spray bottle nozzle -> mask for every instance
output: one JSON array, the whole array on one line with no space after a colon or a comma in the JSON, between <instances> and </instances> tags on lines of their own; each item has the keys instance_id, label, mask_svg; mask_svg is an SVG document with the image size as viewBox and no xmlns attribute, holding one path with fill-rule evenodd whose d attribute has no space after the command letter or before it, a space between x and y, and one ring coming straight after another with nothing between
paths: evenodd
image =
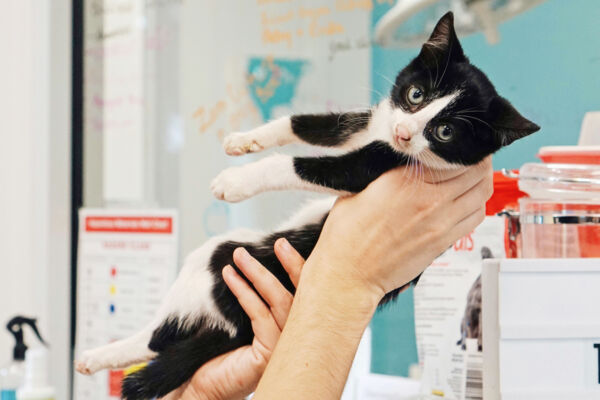
<instances>
[{"instance_id":1,"label":"spray bottle nozzle","mask_svg":"<svg viewBox=\"0 0 600 400\"><path fill-rule=\"evenodd\" d=\"M6 327L9 331L14 337L16 342L15 346L13 350L13 360L24 360L27 347L24 342L23 333L23 325L29 325L33 331L41 342L42 344L46 345L46 343L39 332L36 323L38 322L33 318L29 318L21 316L18 316L13 318L8 322Z\"/></svg>"}]
</instances>

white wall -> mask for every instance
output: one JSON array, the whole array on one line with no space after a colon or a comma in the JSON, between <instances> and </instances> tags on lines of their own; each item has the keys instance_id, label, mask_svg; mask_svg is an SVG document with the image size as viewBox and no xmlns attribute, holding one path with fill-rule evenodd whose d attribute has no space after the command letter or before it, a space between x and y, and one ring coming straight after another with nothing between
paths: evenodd
<instances>
[{"instance_id":1,"label":"white wall","mask_svg":"<svg viewBox=\"0 0 600 400\"><path fill-rule=\"evenodd\" d=\"M3 0L0 15L0 50L2 57L0 64L0 362L4 363L11 358L12 340L3 327L10 317L18 313L39 317L41 331L51 344L50 378L57 391L57 399L68 399L69 359L69 326L70 268L69 264L70 150L70 67L71 27L70 1L64 0L48 0ZM33 336L25 339L34 344Z\"/></svg>"}]
</instances>

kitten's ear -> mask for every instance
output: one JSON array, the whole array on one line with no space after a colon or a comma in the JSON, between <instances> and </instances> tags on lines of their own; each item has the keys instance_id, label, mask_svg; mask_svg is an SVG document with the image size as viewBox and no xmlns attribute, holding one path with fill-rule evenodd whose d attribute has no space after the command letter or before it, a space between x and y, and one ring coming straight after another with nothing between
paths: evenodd
<instances>
[{"instance_id":1,"label":"kitten's ear","mask_svg":"<svg viewBox=\"0 0 600 400\"><path fill-rule=\"evenodd\" d=\"M499 96L493 98L488 107L488 114L491 125L495 131L500 145L505 146L516 140L532 134L540 129L538 125L525 118L511 105L509 101Z\"/></svg>"},{"instance_id":2,"label":"kitten's ear","mask_svg":"<svg viewBox=\"0 0 600 400\"><path fill-rule=\"evenodd\" d=\"M454 62L463 62L468 61L462 49L454 28L454 18L452 12L448 12L439 20L432 33L428 41L422 47L419 57L428 64L433 61L435 65L441 61L437 60L448 60Z\"/></svg>"}]
</instances>

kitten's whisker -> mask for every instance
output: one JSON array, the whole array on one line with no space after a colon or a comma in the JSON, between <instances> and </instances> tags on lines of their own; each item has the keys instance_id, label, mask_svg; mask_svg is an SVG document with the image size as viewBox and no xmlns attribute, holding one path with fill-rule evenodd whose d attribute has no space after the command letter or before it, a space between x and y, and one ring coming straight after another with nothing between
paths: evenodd
<instances>
[{"instance_id":1,"label":"kitten's whisker","mask_svg":"<svg viewBox=\"0 0 600 400\"><path fill-rule=\"evenodd\" d=\"M419 175L418 173L419 169L419 160L415 157L413 155L413 169L414 177L415 181L418 181Z\"/></svg>"},{"instance_id":2,"label":"kitten's whisker","mask_svg":"<svg viewBox=\"0 0 600 400\"><path fill-rule=\"evenodd\" d=\"M408 179L407 175L409 171L408 172L409 167L410 157L409 157L406 164L404 165L402 173L402 183L401 188L404 189L404 186L408 184Z\"/></svg>"},{"instance_id":3,"label":"kitten's whisker","mask_svg":"<svg viewBox=\"0 0 600 400\"><path fill-rule=\"evenodd\" d=\"M472 122L465 118L457 116L456 116L453 118L460 120L469 124L472 128L473 130L474 128L474 127L472 123Z\"/></svg>"},{"instance_id":4,"label":"kitten's whisker","mask_svg":"<svg viewBox=\"0 0 600 400\"><path fill-rule=\"evenodd\" d=\"M408 156L407 171L407 183L410 184L410 181L412 177L412 167L411 169L412 161L412 156L410 155Z\"/></svg>"},{"instance_id":5,"label":"kitten's whisker","mask_svg":"<svg viewBox=\"0 0 600 400\"><path fill-rule=\"evenodd\" d=\"M487 111L479 109L473 108L469 109L465 109L461 110L455 112L456 115L463 115L471 113L471 112L476 113L483 113Z\"/></svg>"},{"instance_id":6,"label":"kitten's whisker","mask_svg":"<svg viewBox=\"0 0 600 400\"><path fill-rule=\"evenodd\" d=\"M493 130L493 127L488 123L487 122L480 119L476 117L468 115L464 115L465 118L468 118L476 120L482 123L487 126L491 129Z\"/></svg>"},{"instance_id":7,"label":"kitten's whisker","mask_svg":"<svg viewBox=\"0 0 600 400\"><path fill-rule=\"evenodd\" d=\"M430 87L432 88L434 87L433 85L433 81L431 73L432 72L428 69L426 69L426 70L428 74Z\"/></svg>"},{"instance_id":8,"label":"kitten's whisker","mask_svg":"<svg viewBox=\"0 0 600 400\"><path fill-rule=\"evenodd\" d=\"M359 105L355 107L350 109L344 109L343 111L339 111L339 113L348 114L346 113L364 112L372 110L373 107L371 105L367 105L361 106L363 105Z\"/></svg>"},{"instance_id":9,"label":"kitten's whisker","mask_svg":"<svg viewBox=\"0 0 600 400\"><path fill-rule=\"evenodd\" d=\"M451 42L450 45L450 49L448 52L448 54L445 67L439 82L441 84L442 81L448 67L450 60L450 55L452 50L453 42Z\"/></svg>"},{"instance_id":10,"label":"kitten's whisker","mask_svg":"<svg viewBox=\"0 0 600 400\"><path fill-rule=\"evenodd\" d=\"M430 164L430 159L429 155L427 151L423 151L420 156L423 160L424 164ZM428 167L428 171L433 181L436 178L433 176L434 170L431 169L431 167Z\"/></svg>"},{"instance_id":11,"label":"kitten's whisker","mask_svg":"<svg viewBox=\"0 0 600 400\"><path fill-rule=\"evenodd\" d=\"M372 116L365 116L361 114L367 112L371 111L371 107L366 108L360 107L353 108L354 109L338 113L337 126L350 127L354 124L361 122L369 122ZM342 124L340 120L342 116L347 116L346 120Z\"/></svg>"},{"instance_id":12,"label":"kitten's whisker","mask_svg":"<svg viewBox=\"0 0 600 400\"><path fill-rule=\"evenodd\" d=\"M434 58L436 62L436 76L434 84L434 88L437 88L439 85L438 79L439 69L439 64L436 56L434 54Z\"/></svg>"},{"instance_id":13,"label":"kitten's whisker","mask_svg":"<svg viewBox=\"0 0 600 400\"><path fill-rule=\"evenodd\" d=\"M409 164L408 162L410 172L409 179L409 183L411 186L414 185L416 178L415 174L416 168L416 159L413 155L409 155Z\"/></svg>"},{"instance_id":14,"label":"kitten's whisker","mask_svg":"<svg viewBox=\"0 0 600 400\"><path fill-rule=\"evenodd\" d=\"M439 67L436 55L434 51L432 50L430 46L426 46L423 48L426 48L432 55L436 63L436 77L435 79L433 88L436 88L438 85L438 81L437 83L438 77Z\"/></svg>"},{"instance_id":15,"label":"kitten's whisker","mask_svg":"<svg viewBox=\"0 0 600 400\"><path fill-rule=\"evenodd\" d=\"M413 157L414 161L415 185L416 184L418 188L423 183L422 174L422 164L420 160L416 157Z\"/></svg>"},{"instance_id":16,"label":"kitten's whisker","mask_svg":"<svg viewBox=\"0 0 600 400\"><path fill-rule=\"evenodd\" d=\"M411 170L410 173L410 183L412 187L415 183L415 179L414 175L415 169L415 160L414 156L410 155L409 158L409 165ZM411 195L414 195L416 191L412 190Z\"/></svg>"},{"instance_id":17,"label":"kitten's whisker","mask_svg":"<svg viewBox=\"0 0 600 400\"><path fill-rule=\"evenodd\" d=\"M418 160L417 161L417 173L418 183L419 187L424 184L425 180L424 177L424 167L422 161Z\"/></svg>"},{"instance_id":18,"label":"kitten's whisker","mask_svg":"<svg viewBox=\"0 0 600 400\"><path fill-rule=\"evenodd\" d=\"M365 90L370 93L369 94L373 93L379 96L380 98L380 100L387 97L387 95L385 95L379 91L371 87L361 86L363 85L359 86L357 86L361 89Z\"/></svg>"},{"instance_id":19,"label":"kitten's whisker","mask_svg":"<svg viewBox=\"0 0 600 400\"><path fill-rule=\"evenodd\" d=\"M395 83L392 81L386 76L385 76L382 74L378 72L376 73L382 78L388 82L393 86L395 86Z\"/></svg>"},{"instance_id":20,"label":"kitten's whisker","mask_svg":"<svg viewBox=\"0 0 600 400\"><path fill-rule=\"evenodd\" d=\"M435 160L433 156L428 149L422 153L424 160L429 161L426 163L430 164L430 167L428 169L431 178L433 182L440 182L442 179L441 171L432 167L431 166L435 165Z\"/></svg>"}]
</instances>

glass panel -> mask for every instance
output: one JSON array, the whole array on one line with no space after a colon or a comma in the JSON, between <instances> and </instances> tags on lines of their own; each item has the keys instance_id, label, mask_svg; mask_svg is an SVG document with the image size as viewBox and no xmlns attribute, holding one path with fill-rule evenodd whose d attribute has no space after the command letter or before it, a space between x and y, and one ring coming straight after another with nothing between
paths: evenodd
<instances>
[{"instance_id":1,"label":"glass panel","mask_svg":"<svg viewBox=\"0 0 600 400\"><path fill-rule=\"evenodd\" d=\"M182 254L188 253L208 237L238 226L265 228L279 223L307 196L286 193L266 194L239 204L231 205L214 199L209 190L209 182L226 166L245 163L265 156L227 157L221 147L223 136L231 132L250 129L270 120L290 113L346 110L369 107L370 97L370 6L358 2L314 1L237 1L233 2L160 0L135 1L107 0L86 2L85 81L85 206L174 207L180 211ZM296 148L290 152L316 154L318 150Z\"/></svg>"}]
</instances>

